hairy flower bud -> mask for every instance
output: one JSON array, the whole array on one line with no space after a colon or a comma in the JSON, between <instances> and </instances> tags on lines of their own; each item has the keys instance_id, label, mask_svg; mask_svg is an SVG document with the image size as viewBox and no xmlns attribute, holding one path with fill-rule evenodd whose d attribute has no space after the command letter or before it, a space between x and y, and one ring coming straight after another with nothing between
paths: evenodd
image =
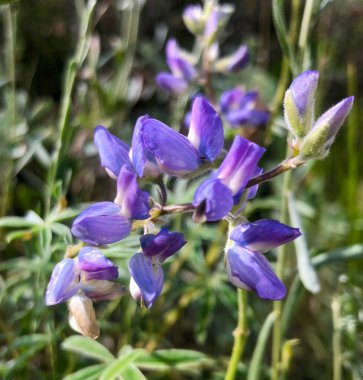
<instances>
[{"instance_id":1,"label":"hairy flower bud","mask_svg":"<svg viewBox=\"0 0 363 380\"><path fill-rule=\"evenodd\" d=\"M199 35L203 32L205 23L204 15L202 7L198 4L196 5L190 5L185 8L183 14L183 20L185 25L190 32L195 35Z\"/></svg>"},{"instance_id":2,"label":"hairy flower bud","mask_svg":"<svg viewBox=\"0 0 363 380\"><path fill-rule=\"evenodd\" d=\"M284 105L284 114L286 123L289 128L297 137L302 138L309 132L313 125L314 119L314 99L319 77L319 72L315 71L306 71L296 77L285 94Z\"/></svg>"},{"instance_id":3,"label":"hairy flower bud","mask_svg":"<svg viewBox=\"0 0 363 380\"><path fill-rule=\"evenodd\" d=\"M343 100L328 110L317 120L313 128L302 142L300 152L300 157L304 160L315 158L322 158L326 156L339 130L349 113L353 105L354 97L352 96Z\"/></svg>"}]
</instances>

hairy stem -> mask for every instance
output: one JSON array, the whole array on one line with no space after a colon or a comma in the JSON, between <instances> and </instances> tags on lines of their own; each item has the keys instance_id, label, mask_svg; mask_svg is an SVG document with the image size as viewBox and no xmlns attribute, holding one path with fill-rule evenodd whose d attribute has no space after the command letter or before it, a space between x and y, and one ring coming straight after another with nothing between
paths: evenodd
<instances>
[{"instance_id":1,"label":"hairy stem","mask_svg":"<svg viewBox=\"0 0 363 380\"><path fill-rule=\"evenodd\" d=\"M241 289L237 289L238 305L238 319L237 326L233 334L234 336L234 343L230 360L226 375L224 380L233 380L235 379L239 362L243 353L248 333L247 320L247 292Z\"/></svg>"}]
</instances>

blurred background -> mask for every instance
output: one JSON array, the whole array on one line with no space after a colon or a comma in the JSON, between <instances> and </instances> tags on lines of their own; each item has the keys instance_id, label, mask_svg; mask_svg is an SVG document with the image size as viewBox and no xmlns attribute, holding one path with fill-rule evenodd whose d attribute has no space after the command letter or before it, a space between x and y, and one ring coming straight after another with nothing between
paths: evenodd
<instances>
[{"instance_id":1,"label":"blurred background","mask_svg":"<svg viewBox=\"0 0 363 380\"><path fill-rule=\"evenodd\" d=\"M83 203L114 199L114 184L100 166L97 152L92 142L94 126L101 124L129 143L137 116L148 114L170 125L181 124L184 111L176 99L156 87L155 75L166 68L164 48L168 37L175 37L183 48L192 49L194 39L182 23L182 10L193 1L133 0L101 0L97 2L88 35L78 36L87 10L82 0L0 1L1 22L0 113L0 216L15 216L0 223L0 373L7 379L59 379L98 362L72 353L60 344L73 333L68 325L66 305L47 309L42 298L54 264L61 260L72 239L67 228ZM313 11L305 67L321 71L315 114L320 115L326 109L348 95L355 95L355 105L327 158L298 169L294 176L294 187L299 212L311 255L321 257L315 261L322 289L317 295L307 292L296 280L296 262L293 246L289 247L286 281L288 289L294 284L296 293L287 317L284 356L287 379L332 379L334 359L340 362L342 379L363 379L363 261L363 141L362 126L363 52L363 2L359 0L315 0ZM125 345L150 349L184 348L198 351L208 356L208 360L195 366L144 371L148 379L222 379L233 341L232 332L237 322L235 289L226 282L222 255L226 226L221 224L194 226L190 219L177 216L171 221L173 228L184 232L188 243L167 267L167 283L162 297L151 310L140 309L128 295L120 300L97 304L96 309L102 332L99 341L114 354ZM243 42L247 44L251 53L250 65L239 74L213 78L217 93L236 85L259 91L264 104L273 112L272 135L266 140L266 130L258 130L254 139L268 149L262 165L268 170L285 158L286 132L283 126L282 103L274 104L283 58L272 19L272 2L264 0L229 1L236 7L223 37L222 51L231 51ZM57 140L63 95L67 90L65 74L81 42L90 47L76 71L59 172L62 183L54 187L55 206L65 211L44 224L42 219L46 213L46 185ZM247 211L250 219L279 217L281 178L261 186L258 197L249 204ZM260 329L271 308L270 303L259 300L251 294L249 298L249 338L238 378L244 380ZM120 282L128 284L127 260L137 250L138 236L131 236L107 249L107 255L120 265ZM197 184L183 181L169 184L170 203L190 202ZM286 20L290 20L293 6L297 7L300 22L305 1L285 1ZM270 353L267 348L261 378L269 378ZM293 78L288 74L287 87Z\"/></svg>"}]
</instances>

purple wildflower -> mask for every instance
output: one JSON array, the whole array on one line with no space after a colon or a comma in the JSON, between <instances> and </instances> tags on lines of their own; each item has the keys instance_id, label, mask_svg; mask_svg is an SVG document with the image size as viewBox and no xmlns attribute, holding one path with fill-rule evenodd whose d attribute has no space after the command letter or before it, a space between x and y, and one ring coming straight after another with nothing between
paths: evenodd
<instances>
[{"instance_id":1,"label":"purple wildflower","mask_svg":"<svg viewBox=\"0 0 363 380\"><path fill-rule=\"evenodd\" d=\"M123 288L117 284L109 281L114 280L118 277L118 270L116 266L99 251L90 247L85 247L80 250L78 257L74 259L66 258L57 264L52 273L47 289L45 299L48 306L65 302L78 293L83 294L89 298L95 300L113 299L123 294Z\"/></svg>"},{"instance_id":2,"label":"purple wildflower","mask_svg":"<svg viewBox=\"0 0 363 380\"><path fill-rule=\"evenodd\" d=\"M276 275L268 261L263 254L267 251L280 245L285 244L295 239L301 235L299 229L290 227L274 220L259 220L253 223L245 223L238 226L230 233L230 242L226 249L226 263L229 279L236 287L256 292L260 298L270 300L278 300L284 298L286 294L286 289L284 285Z\"/></svg>"},{"instance_id":3,"label":"purple wildflower","mask_svg":"<svg viewBox=\"0 0 363 380\"><path fill-rule=\"evenodd\" d=\"M140 300L145 304L147 308L150 308L162 292L164 281L164 276L161 264L169 257L178 251L186 242L184 239L183 234L174 232L169 232L167 228L162 228L157 235L151 234L144 235L140 240L141 246L143 252L136 253L130 260L129 265L129 270L131 275L130 284L130 292L133 298L138 301Z\"/></svg>"},{"instance_id":4,"label":"purple wildflower","mask_svg":"<svg viewBox=\"0 0 363 380\"><path fill-rule=\"evenodd\" d=\"M268 111L259 107L259 97L258 92L255 91L245 92L238 88L228 90L223 93L220 98L220 105L221 111L230 125L234 128L241 127L247 125L253 125L257 126L266 124L268 121L270 116Z\"/></svg>"},{"instance_id":5,"label":"purple wildflower","mask_svg":"<svg viewBox=\"0 0 363 380\"><path fill-rule=\"evenodd\" d=\"M248 181L260 170L257 165L258 162L265 150L256 144L238 136L234 140L234 141L228 153L217 172L213 173L210 178L202 182L195 192L193 204L197 207L195 215L195 220L204 221L216 221L226 216L233 206L239 203L242 194Z\"/></svg>"}]
</instances>

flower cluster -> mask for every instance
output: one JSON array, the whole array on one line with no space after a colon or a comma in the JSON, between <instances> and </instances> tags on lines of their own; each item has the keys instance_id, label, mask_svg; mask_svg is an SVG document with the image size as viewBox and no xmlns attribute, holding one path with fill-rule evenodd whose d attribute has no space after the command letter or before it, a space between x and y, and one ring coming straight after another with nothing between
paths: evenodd
<instances>
[{"instance_id":1,"label":"flower cluster","mask_svg":"<svg viewBox=\"0 0 363 380\"><path fill-rule=\"evenodd\" d=\"M140 239L140 250L131 257L128 266L130 274L130 292L133 298L150 309L162 292L164 281L163 262L183 247L186 242L182 233L169 231L165 226L157 227L158 219L167 206L158 203L141 187L141 183L162 184L164 175L182 178L193 178L211 170L209 177L203 180L196 189L193 201L187 209L193 212L193 222L210 222L226 219L230 225L225 251L227 272L231 283L240 288L253 291L262 299L277 300L285 296L286 290L264 255L267 251L296 239L300 234L299 229L290 227L275 220L262 219L251 223L241 215L247 200L252 199L256 194L259 182L254 177L263 176L259 162L266 149L239 136L235 138L227 153L223 152L224 140L223 126L219 115L204 97L200 96L193 101L188 135L184 136L161 122L146 115L138 118L134 129L131 147L110 133L106 128L99 126L95 129L94 140L99 152L101 164L116 183L115 200L96 203L86 209L74 220L71 230L74 236L90 246L81 249L77 258L64 258L54 269L46 293L46 304L53 305L68 301L70 312L70 324L75 330L92 337L97 337L99 333L93 307L93 301L113 299L124 294L124 288L115 281L118 276L118 268L95 247L120 241L138 226L144 228L144 234ZM293 81L285 96L285 119L294 136L294 153L303 163L308 159L325 155L352 106L352 97L343 100L314 121L313 109L318 73L313 70L302 74ZM230 115L235 111L224 108L225 112ZM183 206L169 206L169 210L176 209ZM267 117L257 113L256 118ZM235 93L232 98L242 96Z\"/></svg>"},{"instance_id":2,"label":"flower cluster","mask_svg":"<svg viewBox=\"0 0 363 380\"><path fill-rule=\"evenodd\" d=\"M166 46L166 62L171 72L162 72L157 75L156 80L157 84L163 89L178 94L186 92L188 88L191 84L202 84L205 80L204 75L211 73L230 73L237 72L245 68L249 61L249 53L247 45L242 45L234 52L228 56L220 57L218 39L225 27L234 9L233 5L227 4L219 5L213 2L208 2L203 9L200 5L192 5L187 7L184 12L183 17L184 23L191 33L195 35L204 51L193 54L181 49L175 39L168 39Z\"/></svg>"},{"instance_id":3,"label":"flower cluster","mask_svg":"<svg viewBox=\"0 0 363 380\"><path fill-rule=\"evenodd\" d=\"M91 246L82 248L76 259L65 258L54 269L46 294L46 304L51 305L69 301L71 326L77 331L95 338L99 333L92 304L95 301L116 298L124 293L123 287L112 281L117 279L118 273L117 267L94 247L120 241L131 232L133 221L138 220L146 232L140 239L140 250L129 260L130 288L131 296L149 308L161 294L164 281L162 263L181 248L186 242L182 233L169 231L166 227L158 228L153 222L153 208L163 207L152 200L148 193L140 188L140 179L143 178L151 183L158 182L163 175L182 177L197 174L205 167L216 167L222 153L224 142L222 121L212 106L202 97L197 97L193 103L188 136L182 135L161 122L146 115L137 120L133 135L131 148L103 127L99 126L95 128L94 141L99 151L101 164L112 178L116 180L116 196L113 202L107 201L96 203L84 210L74 221L71 230L74 236ZM273 275L273 271L260 253L298 237L298 231L274 221L259 221L254 224L236 226L230 235L227 253L227 267L231 281L236 286L254 290L261 298L276 299L282 295L282 286ZM194 220L198 222L219 220L227 217L233 207L240 207L242 202L253 197L257 189L257 185L245 191L248 180L262 172L257 163L265 150L256 144L241 137L236 137L229 151L217 170L197 188L194 197ZM251 265L257 275L246 278L245 271ZM269 279L264 282L260 279L266 275ZM272 233L274 242L267 241ZM232 209L237 215L240 209Z\"/></svg>"},{"instance_id":4,"label":"flower cluster","mask_svg":"<svg viewBox=\"0 0 363 380\"><path fill-rule=\"evenodd\" d=\"M199 5L191 5L185 9L183 17L185 24L189 30L197 39L197 45L202 46L202 50L192 53L183 50L173 38L169 39L166 44L166 62L171 72L161 72L156 77L157 84L162 89L175 94L185 93L188 89L192 92L191 88L193 84L205 87L212 73L226 74L238 72L246 67L250 58L247 45L242 45L232 54L221 58L219 52L219 44L218 40L223 31L234 8L229 4L218 5L214 2L206 2L204 8ZM270 116L259 96L257 91L245 91L238 87L224 91L220 96L218 106L228 125L233 128L238 128L248 126L256 127L265 125L268 121ZM188 129L190 116L188 112L185 123ZM215 102L215 98L210 100Z\"/></svg>"}]
</instances>

